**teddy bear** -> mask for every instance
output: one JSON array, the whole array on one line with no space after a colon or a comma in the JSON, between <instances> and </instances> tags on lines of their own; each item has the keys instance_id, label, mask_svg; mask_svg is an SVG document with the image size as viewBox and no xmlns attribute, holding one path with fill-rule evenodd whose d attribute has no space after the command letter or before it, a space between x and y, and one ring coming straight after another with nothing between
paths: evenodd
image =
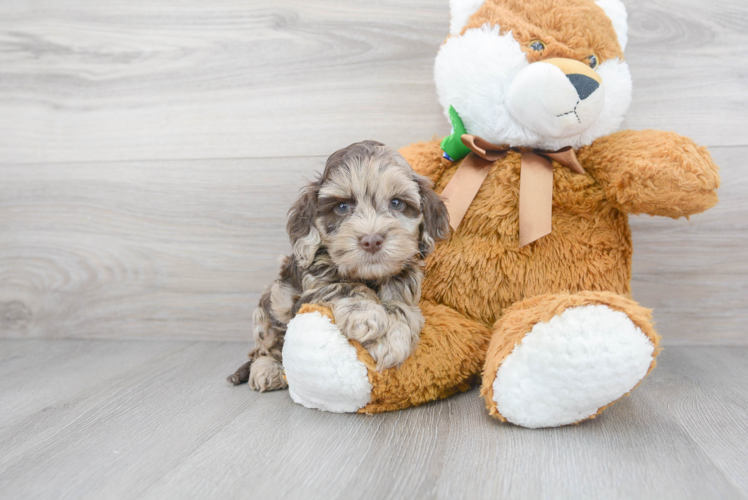
<instances>
[{"instance_id":1,"label":"teddy bear","mask_svg":"<svg viewBox=\"0 0 748 500\"><path fill-rule=\"evenodd\" d=\"M379 371L365 349L341 335L328 308L306 304L289 324L282 356L292 400L305 406L329 411L371 413L402 409L453 395L478 384L489 416L531 429L575 424L594 417L635 388L654 367L661 346L649 310L632 300L630 282L633 249L627 214L645 214L678 218L701 212L717 204L718 170L706 149L675 133L656 131L617 131L631 100L632 81L624 55L627 39L627 14L620 0L450 0L450 32L436 56L434 72L438 98L454 128L448 137L405 146L401 151L416 172L429 177L449 209L452 233L427 259L420 307L426 320L417 349L400 367Z\"/></svg>"}]
</instances>

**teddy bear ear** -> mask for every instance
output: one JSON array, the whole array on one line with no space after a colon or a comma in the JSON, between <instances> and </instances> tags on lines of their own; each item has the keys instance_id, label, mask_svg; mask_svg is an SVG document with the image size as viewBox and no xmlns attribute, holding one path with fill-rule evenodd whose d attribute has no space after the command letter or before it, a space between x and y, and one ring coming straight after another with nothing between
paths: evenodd
<instances>
[{"instance_id":1,"label":"teddy bear ear","mask_svg":"<svg viewBox=\"0 0 748 500\"><path fill-rule=\"evenodd\" d=\"M450 14L451 18L450 25L450 34L455 35L459 34L468 21L470 16L476 12L484 2L486 0L450 0Z\"/></svg>"},{"instance_id":2,"label":"teddy bear ear","mask_svg":"<svg viewBox=\"0 0 748 500\"><path fill-rule=\"evenodd\" d=\"M612 22L615 31L622 51L625 51L627 43L627 32L628 28L627 19L627 12L624 4L619 0L595 0L595 3L604 10L606 14Z\"/></svg>"}]
</instances>

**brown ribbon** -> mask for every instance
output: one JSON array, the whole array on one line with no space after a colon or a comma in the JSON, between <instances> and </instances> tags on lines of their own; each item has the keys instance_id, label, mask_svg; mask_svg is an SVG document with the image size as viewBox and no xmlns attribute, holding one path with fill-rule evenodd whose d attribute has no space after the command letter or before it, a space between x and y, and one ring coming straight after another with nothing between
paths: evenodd
<instances>
[{"instance_id":1,"label":"brown ribbon","mask_svg":"<svg viewBox=\"0 0 748 500\"><path fill-rule=\"evenodd\" d=\"M521 151L521 174L519 208L519 246L522 247L546 235L551 233L553 180L553 160L577 173L584 174L584 170L571 146L553 152L537 150ZM472 151L462 162L452 178L444 189L442 195L450 216L450 224L455 231L458 227L495 161L505 157L512 148L495 145L477 136L465 134L460 139Z\"/></svg>"}]
</instances>

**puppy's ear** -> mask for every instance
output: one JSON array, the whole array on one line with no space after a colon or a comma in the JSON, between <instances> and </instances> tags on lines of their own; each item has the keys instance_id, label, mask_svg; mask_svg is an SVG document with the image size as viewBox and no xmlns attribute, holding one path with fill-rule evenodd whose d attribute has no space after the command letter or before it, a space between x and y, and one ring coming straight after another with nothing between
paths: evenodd
<instances>
[{"instance_id":1,"label":"puppy's ear","mask_svg":"<svg viewBox=\"0 0 748 500\"><path fill-rule=\"evenodd\" d=\"M427 178L414 173L414 179L419 187L423 217L420 232L419 250L422 258L424 258L434 250L436 242L446 239L449 235L450 230L449 219L449 215L445 204L433 190L431 181Z\"/></svg>"},{"instance_id":2,"label":"puppy's ear","mask_svg":"<svg viewBox=\"0 0 748 500\"><path fill-rule=\"evenodd\" d=\"M306 268L312 263L321 243L320 235L315 226L317 198L317 183L312 183L301 190L300 197L290 209L288 215L287 230L294 254L302 268Z\"/></svg>"}]
</instances>

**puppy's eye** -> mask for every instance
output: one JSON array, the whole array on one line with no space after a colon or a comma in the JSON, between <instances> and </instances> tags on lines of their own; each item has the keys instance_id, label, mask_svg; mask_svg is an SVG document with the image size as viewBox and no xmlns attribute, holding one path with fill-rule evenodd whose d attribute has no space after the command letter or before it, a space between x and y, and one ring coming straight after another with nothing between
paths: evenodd
<instances>
[{"instance_id":1,"label":"puppy's eye","mask_svg":"<svg viewBox=\"0 0 748 500\"><path fill-rule=\"evenodd\" d=\"M347 203L340 203L336 205L334 209L337 214L341 215L345 215L349 213L350 211L350 205Z\"/></svg>"},{"instance_id":2,"label":"puppy's eye","mask_svg":"<svg viewBox=\"0 0 748 500\"><path fill-rule=\"evenodd\" d=\"M538 40L533 40L535 41L530 42L529 46L533 51L540 52L544 50L545 49L545 45L542 41Z\"/></svg>"},{"instance_id":3,"label":"puppy's eye","mask_svg":"<svg viewBox=\"0 0 748 500\"><path fill-rule=\"evenodd\" d=\"M398 211L403 209L404 207L404 202L399 199L396 198L391 200L390 204L390 208L391 208Z\"/></svg>"},{"instance_id":4,"label":"puppy's eye","mask_svg":"<svg viewBox=\"0 0 748 500\"><path fill-rule=\"evenodd\" d=\"M589 56L588 55L587 60L589 65L592 69L596 69L599 63L596 55L593 54Z\"/></svg>"}]
</instances>

